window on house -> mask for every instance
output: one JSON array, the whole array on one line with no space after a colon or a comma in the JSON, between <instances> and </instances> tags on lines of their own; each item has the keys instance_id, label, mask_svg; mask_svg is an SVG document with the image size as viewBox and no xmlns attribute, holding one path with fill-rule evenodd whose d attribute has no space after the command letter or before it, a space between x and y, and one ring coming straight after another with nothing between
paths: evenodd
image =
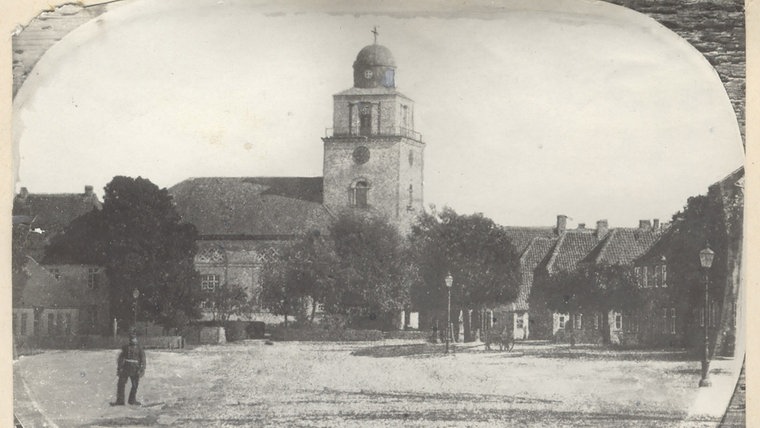
<instances>
[{"instance_id":1,"label":"window on house","mask_svg":"<svg viewBox=\"0 0 760 428\"><path fill-rule=\"evenodd\" d=\"M362 180L357 182L352 188L350 194L350 202L352 206L360 208L368 208L368 198L369 184L365 181Z\"/></svg>"},{"instance_id":2,"label":"window on house","mask_svg":"<svg viewBox=\"0 0 760 428\"><path fill-rule=\"evenodd\" d=\"M520 329L524 328L524 319L522 315L517 315L516 318L516 322L515 324L516 328Z\"/></svg>"},{"instance_id":3,"label":"window on house","mask_svg":"<svg viewBox=\"0 0 760 428\"><path fill-rule=\"evenodd\" d=\"M60 270L60 268L50 268L49 270L51 274L56 278L54 279L60 279L61 275Z\"/></svg>"},{"instance_id":4,"label":"window on house","mask_svg":"<svg viewBox=\"0 0 760 428\"><path fill-rule=\"evenodd\" d=\"M703 307L701 308L700 309L700 327L704 327L705 323L705 308Z\"/></svg>"},{"instance_id":5,"label":"window on house","mask_svg":"<svg viewBox=\"0 0 760 428\"><path fill-rule=\"evenodd\" d=\"M667 265L665 265L663 264L661 268L662 282L662 287L667 287Z\"/></svg>"},{"instance_id":6,"label":"window on house","mask_svg":"<svg viewBox=\"0 0 760 428\"><path fill-rule=\"evenodd\" d=\"M98 288L99 284L99 269L95 268L88 268L88 278L87 282L88 288L93 289L94 289Z\"/></svg>"},{"instance_id":7,"label":"window on house","mask_svg":"<svg viewBox=\"0 0 760 428\"><path fill-rule=\"evenodd\" d=\"M621 330L622 328L623 318L621 313L615 313L615 329L617 330Z\"/></svg>"},{"instance_id":8,"label":"window on house","mask_svg":"<svg viewBox=\"0 0 760 428\"><path fill-rule=\"evenodd\" d=\"M61 335L64 329L64 319L63 314L59 312L57 315L56 332L55 330L56 335Z\"/></svg>"},{"instance_id":9,"label":"window on house","mask_svg":"<svg viewBox=\"0 0 760 428\"><path fill-rule=\"evenodd\" d=\"M637 286L642 289L643 283L641 275L641 268L639 267L635 267L634 270Z\"/></svg>"},{"instance_id":10,"label":"window on house","mask_svg":"<svg viewBox=\"0 0 760 428\"><path fill-rule=\"evenodd\" d=\"M71 335L72 333L72 328L71 324L72 320L72 316L71 313L66 313L65 316L64 320L64 324L65 334L67 335Z\"/></svg>"},{"instance_id":11,"label":"window on house","mask_svg":"<svg viewBox=\"0 0 760 428\"><path fill-rule=\"evenodd\" d=\"M201 276L201 290L214 291L220 284L219 275L213 274L206 274Z\"/></svg>"},{"instance_id":12,"label":"window on house","mask_svg":"<svg viewBox=\"0 0 760 428\"><path fill-rule=\"evenodd\" d=\"M642 272L642 278L643 288L647 288L649 287L648 280L648 270L647 266L644 266Z\"/></svg>"},{"instance_id":13,"label":"window on house","mask_svg":"<svg viewBox=\"0 0 760 428\"><path fill-rule=\"evenodd\" d=\"M654 286L657 287L661 286L661 280L662 276L661 271L661 265L657 265L653 268L655 269L654 276Z\"/></svg>"},{"instance_id":14,"label":"window on house","mask_svg":"<svg viewBox=\"0 0 760 428\"><path fill-rule=\"evenodd\" d=\"M579 330L582 328L582 314L574 314L574 329Z\"/></svg>"},{"instance_id":15,"label":"window on house","mask_svg":"<svg viewBox=\"0 0 760 428\"><path fill-rule=\"evenodd\" d=\"M564 329L565 327L566 319L565 315L559 315L558 320L558 325L559 329Z\"/></svg>"},{"instance_id":16,"label":"window on house","mask_svg":"<svg viewBox=\"0 0 760 428\"><path fill-rule=\"evenodd\" d=\"M669 327L668 308L663 307L665 308L662 308L662 332L666 335L669 331Z\"/></svg>"},{"instance_id":17,"label":"window on house","mask_svg":"<svg viewBox=\"0 0 760 428\"><path fill-rule=\"evenodd\" d=\"M414 185L410 184L408 190L408 208L412 208L413 206L413 186Z\"/></svg>"},{"instance_id":18,"label":"window on house","mask_svg":"<svg viewBox=\"0 0 760 428\"><path fill-rule=\"evenodd\" d=\"M676 309L674 308L670 308L670 333L675 335L676 331Z\"/></svg>"},{"instance_id":19,"label":"window on house","mask_svg":"<svg viewBox=\"0 0 760 428\"><path fill-rule=\"evenodd\" d=\"M36 308L34 309L33 324L33 332L34 336L39 336L40 334L41 322L41 310L40 310ZM22 328L22 334L26 335L26 330ZM24 318L22 314L22 322Z\"/></svg>"},{"instance_id":20,"label":"window on house","mask_svg":"<svg viewBox=\"0 0 760 428\"><path fill-rule=\"evenodd\" d=\"M20 334L22 335L26 335L27 333L27 328L28 314L26 313L22 313L20 317L21 321L20 322Z\"/></svg>"},{"instance_id":21,"label":"window on house","mask_svg":"<svg viewBox=\"0 0 760 428\"><path fill-rule=\"evenodd\" d=\"M55 328L55 314L51 313L49 313L47 319L48 317L47 324L47 334L52 336L53 334L54 336Z\"/></svg>"},{"instance_id":22,"label":"window on house","mask_svg":"<svg viewBox=\"0 0 760 428\"><path fill-rule=\"evenodd\" d=\"M600 315L597 313L595 313L594 316L594 329L598 330L599 329L600 321Z\"/></svg>"}]
</instances>

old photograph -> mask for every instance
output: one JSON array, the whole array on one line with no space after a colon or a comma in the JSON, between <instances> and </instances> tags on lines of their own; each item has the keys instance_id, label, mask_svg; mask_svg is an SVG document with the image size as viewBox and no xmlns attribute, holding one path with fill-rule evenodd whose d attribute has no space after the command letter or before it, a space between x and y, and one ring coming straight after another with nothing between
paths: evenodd
<instances>
[{"instance_id":1,"label":"old photograph","mask_svg":"<svg viewBox=\"0 0 760 428\"><path fill-rule=\"evenodd\" d=\"M329 427L443 426L746 427L744 242L746 51L743 0L549 0L413 2L319 2L251 0L116 0L52 4L15 25L12 35L12 293L13 419L16 427Z\"/></svg>"}]
</instances>

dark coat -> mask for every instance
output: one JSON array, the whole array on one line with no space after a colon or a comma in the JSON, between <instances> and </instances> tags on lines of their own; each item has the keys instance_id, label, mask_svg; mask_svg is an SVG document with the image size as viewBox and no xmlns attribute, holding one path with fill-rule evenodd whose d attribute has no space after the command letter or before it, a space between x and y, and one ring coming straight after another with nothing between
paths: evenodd
<instances>
[{"instance_id":1,"label":"dark coat","mask_svg":"<svg viewBox=\"0 0 760 428\"><path fill-rule=\"evenodd\" d=\"M123 346L118 358L117 369L117 376L137 376L142 377L144 374L146 366L146 359L144 351L140 345L131 343Z\"/></svg>"}]
</instances>

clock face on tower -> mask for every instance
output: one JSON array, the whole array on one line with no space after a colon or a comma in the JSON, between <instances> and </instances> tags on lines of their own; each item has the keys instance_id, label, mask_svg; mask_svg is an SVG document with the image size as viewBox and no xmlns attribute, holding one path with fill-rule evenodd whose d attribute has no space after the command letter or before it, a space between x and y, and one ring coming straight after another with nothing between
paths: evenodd
<instances>
[{"instance_id":1,"label":"clock face on tower","mask_svg":"<svg viewBox=\"0 0 760 428\"><path fill-rule=\"evenodd\" d=\"M373 71L371 70L366 70L365 69L364 74L365 79L371 79L373 76Z\"/></svg>"},{"instance_id":2,"label":"clock face on tower","mask_svg":"<svg viewBox=\"0 0 760 428\"><path fill-rule=\"evenodd\" d=\"M355 162L360 165L365 163L369 160L370 156L370 152L368 148L364 146L358 146L353 152L353 158Z\"/></svg>"}]
</instances>

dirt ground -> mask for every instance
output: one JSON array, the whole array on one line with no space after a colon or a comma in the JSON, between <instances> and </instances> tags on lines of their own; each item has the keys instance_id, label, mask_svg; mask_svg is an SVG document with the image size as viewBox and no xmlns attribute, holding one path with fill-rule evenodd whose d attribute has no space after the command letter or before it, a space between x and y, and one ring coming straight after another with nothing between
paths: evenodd
<instances>
[{"instance_id":1,"label":"dirt ground","mask_svg":"<svg viewBox=\"0 0 760 428\"><path fill-rule=\"evenodd\" d=\"M370 426L715 426L721 415L695 417L690 410L698 397L699 363L679 351L616 351L598 347L558 345L543 343L519 343L512 352L485 351L482 345L458 345L453 354L443 355L443 346L404 341L341 343L278 342L270 346L259 340L176 351L147 351L148 367L137 395L143 406L111 407L115 395L117 351L52 351L26 357L14 363L15 412L25 426L91 427L160 426L214 427L235 426ZM713 365L713 379L729 375L718 360Z\"/></svg>"}]
</instances>

